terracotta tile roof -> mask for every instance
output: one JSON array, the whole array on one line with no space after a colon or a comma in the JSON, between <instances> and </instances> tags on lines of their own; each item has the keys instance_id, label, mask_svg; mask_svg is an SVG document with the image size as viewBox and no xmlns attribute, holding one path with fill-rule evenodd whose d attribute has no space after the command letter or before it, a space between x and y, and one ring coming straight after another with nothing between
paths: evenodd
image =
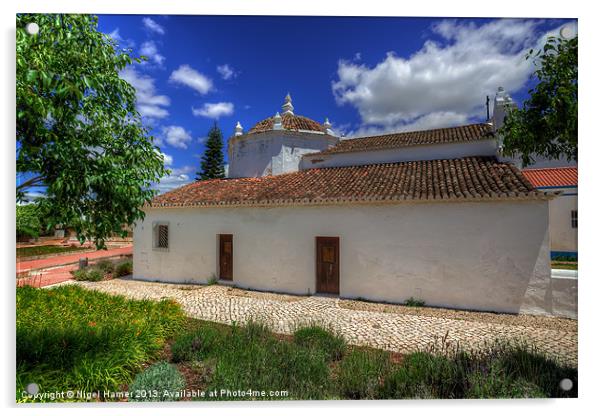
<instances>
[{"instance_id":1,"label":"terracotta tile roof","mask_svg":"<svg viewBox=\"0 0 602 416\"><path fill-rule=\"evenodd\" d=\"M304 130L324 132L325 130L321 124L313 120L303 116L287 114L282 114L282 124L284 129L291 130ZM263 120L254 125L247 133L256 133L273 129L274 121L272 116Z\"/></svg>"},{"instance_id":2,"label":"terracotta tile roof","mask_svg":"<svg viewBox=\"0 0 602 416\"><path fill-rule=\"evenodd\" d=\"M394 133L376 136L372 136L341 140L337 145L319 153L314 153L311 155L318 155L349 152L374 150L395 148L419 145L450 143L490 139L494 137L492 127L490 124L481 123L447 128L419 131Z\"/></svg>"},{"instance_id":3,"label":"terracotta tile roof","mask_svg":"<svg viewBox=\"0 0 602 416\"><path fill-rule=\"evenodd\" d=\"M574 167L546 168L541 168L525 169L522 171L525 177L536 187L554 187L577 186L578 182L578 170L576 166Z\"/></svg>"},{"instance_id":4,"label":"terracotta tile roof","mask_svg":"<svg viewBox=\"0 0 602 416\"><path fill-rule=\"evenodd\" d=\"M491 157L469 157L460 159L438 160L313 169L286 174L256 178L239 178L198 181L154 198L151 205L155 207L267 205L310 204L415 200L424 201L453 200L484 200L514 198L547 198L544 193L536 190L513 164L502 163Z\"/></svg>"}]
</instances>

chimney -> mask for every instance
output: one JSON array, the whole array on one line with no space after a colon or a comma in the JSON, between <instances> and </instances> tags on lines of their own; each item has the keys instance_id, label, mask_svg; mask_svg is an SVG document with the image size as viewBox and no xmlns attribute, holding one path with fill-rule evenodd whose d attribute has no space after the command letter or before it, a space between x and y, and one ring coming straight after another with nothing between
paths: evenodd
<instances>
[{"instance_id":1,"label":"chimney","mask_svg":"<svg viewBox=\"0 0 602 416\"><path fill-rule=\"evenodd\" d=\"M506 116L510 110L517 108L516 104L504 89L505 88L499 86L494 99L493 108L493 116L492 118L494 131L497 131L503 124Z\"/></svg>"},{"instance_id":2,"label":"chimney","mask_svg":"<svg viewBox=\"0 0 602 416\"><path fill-rule=\"evenodd\" d=\"M293 111L294 109L293 105L292 104L292 99L290 95L290 93L289 92L285 98L285 102L282 106L282 108L283 114L287 114L294 115Z\"/></svg>"},{"instance_id":3,"label":"chimney","mask_svg":"<svg viewBox=\"0 0 602 416\"><path fill-rule=\"evenodd\" d=\"M279 113L278 111L273 118L274 120L273 129L276 130L282 130L283 128L282 122L282 118Z\"/></svg>"},{"instance_id":4,"label":"chimney","mask_svg":"<svg viewBox=\"0 0 602 416\"><path fill-rule=\"evenodd\" d=\"M333 132L331 123L330 123L328 118L326 118L324 123L323 124L324 129L326 134L334 136L334 132Z\"/></svg>"},{"instance_id":5,"label":"chimney","mask_svg":"<svg viewBox=\"0 0 602 416\"><path fill-rule=\"evenodd\" d=\"M235 136L241 136L243 133L243 128L239 121L236 125L235 128Z\"/></svg>"}]
</instances>

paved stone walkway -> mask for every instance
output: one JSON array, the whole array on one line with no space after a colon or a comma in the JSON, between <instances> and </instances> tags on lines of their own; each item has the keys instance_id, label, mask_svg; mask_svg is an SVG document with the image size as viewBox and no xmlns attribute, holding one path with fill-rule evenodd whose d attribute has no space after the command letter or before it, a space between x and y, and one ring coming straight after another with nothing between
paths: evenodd
<instances>
[{"instance_id":1,"label":"paved stone walkway","mask_svg":"<svg viewBox=\"0 0 602 416\"><path fill-rule=\"evenodd\" d=\"M233 321L242 322L257 320L265 322L277 333L291 333L297 327L306 323L315 322L339 331L351 344L369 346L402 353L425 349L434 343L441 344L442 338L466 348L477 348L503 338L525 340L561 360L576 365L577 361L577 325L558 325L558 329L552 329L553 325L544 327L494 323L485 321L456 319L410 314L356 310L340 307L338 298L317 296L293 296L257 293L257 296L241 295L244 291L219 285L208 286L182 285L135 281L130 279L115 279L101 282L75 282L83 286L113 294L118 294L137 299L159 299L168 298L176 300L190 317L229 324Z\"/></svg>"}]
</instances>

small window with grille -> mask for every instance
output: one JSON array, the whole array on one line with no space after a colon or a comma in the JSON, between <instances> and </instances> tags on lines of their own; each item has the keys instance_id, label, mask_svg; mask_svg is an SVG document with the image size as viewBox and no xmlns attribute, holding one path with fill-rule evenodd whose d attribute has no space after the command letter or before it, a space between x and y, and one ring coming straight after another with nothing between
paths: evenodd
<instances>
[{"instance_id":1,"label":"small window with grille","mask_svg":"<svg viewBox=\"0 0 602 416\"><path fill-rule=\"evenodd\" d=\"M153 248L157 250L163 251L167 251L169 248L169 224L166 222L159 223L155 223L153 229Z\"/></svg>"},{"instance_id":2,"label":"small window with grille","mask_svg":"<svg viewBox=\"0 0 602 416\"><path fill-rule=\"evenodd\" d=\"M577 210L572 210L571 213L571 227L574 228L578 228L578 219Z\"/></svg>"}]
</instances>

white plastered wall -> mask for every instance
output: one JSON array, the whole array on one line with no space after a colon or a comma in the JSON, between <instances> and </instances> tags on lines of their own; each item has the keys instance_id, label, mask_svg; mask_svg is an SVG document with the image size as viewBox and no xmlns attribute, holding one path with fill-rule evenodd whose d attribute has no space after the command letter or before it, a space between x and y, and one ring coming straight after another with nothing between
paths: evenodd
<instances>
[{"instance_id":1,"label":"white plastered wall","mask_svg":"<svg viewBox=\"0 0 602 416\"><path fill-rule=\"evenodd\" d=\"M381 163L391 163L424 160L431 160L461 158L471 156L496 156L497 152L497 143L495 139L458 143L451 143L431 145L421 145L379 150L372 150L316 155L310 154L303 156L301 163L301 169L348 166L365 165Z\"/></svg>"},{"instance_id":2,"label":"white plastered wall","mask_svg":"<svg viewBox=\"0 0 602 416\"><path fill-rule=\"evenodd\" d=\"M571 219L571 210L577 210L578 201L577 187L572 188L546 188L545 191L561 191L564 193L550 201L549 210L550 208L550 242L552 251L574 252L578 252L578 237L577 228L572 228Z\"/></svg>"},{"instance_id":3,"label":"white plastered wall","mask_svg":"<svg viewBox=\"0 0 602 416\"><path fill-rule=\"evenodd\" d=\"M339 140L335 137L318 133L275 130L259 133L232 137L229 142L229 177L233 178L244 177L258 177L268 175L275 175L283 173L298 171L302 155L324 150Z\"/></svg>"},{"instance_id":4,"label":"white plastered wall","mask_svg":"<svg viewBox=\"0 0 602 416\"><path fill-rule=\"evenodd\" d=\"M233 283L240 287L289 293L306 294L315 292L315 236L340 236L340 297L360 297L377 301L402 302L411 296L422 299L431 305L505 312L553 313L550 276L547 201L517 201L513 202L450 203L415 203L371 205L293 206L288 207L186 208L148 209L145 221L136 225L134 235L134 277L138 279L204 283L217 272L216 234L233 234ZM155 251L152 247L152 224L157 221L169 221L170 245L168 252Z\"/></svg>"}]
</instances>

